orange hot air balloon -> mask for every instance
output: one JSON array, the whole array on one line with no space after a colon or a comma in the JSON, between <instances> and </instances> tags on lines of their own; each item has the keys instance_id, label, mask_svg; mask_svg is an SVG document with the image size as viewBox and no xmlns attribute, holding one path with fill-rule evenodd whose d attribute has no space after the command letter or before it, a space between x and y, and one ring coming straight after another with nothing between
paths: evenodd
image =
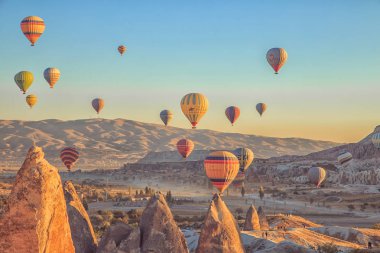
<instances>
[{"instance_id":1,"label":"orange hot air balloon","mask_svg":"<svg viewBox=\"0 0 380 253\"><path fill-rule=\"evenodd\" d=\"M45 24L42 18L41 18L37 16L28 16L22 20L20 25L23 33L26 37L31 43L31 46L35 46L34 45L39 38L43 33L45 29Z\"/></svg>"},{"instance_id":2,"label":"orange hot air balloon","mask_svg":"<svg viewBox=\"0 0 380 253\"><path fill-rule=\"evenodd\" d=\"M55 68L47 68L46 70L45 68L44 74L43 72L45 80L49 83L51 89L52 88L53 88L55 84L59 79L60 77L60 73L59 69Z\"/></svg>"},{"instance_id":3,"label":"orange hot air balloon","mask_svg":"<svg viewBox=\"0 0 380 253\"><path fill-rule=\"evenodd\" d=\"M238 107L234 106L229 106L231 107L226 108L225 112L226 116L231 123L232 125L233 127L233 125L236 121L240 115L240 109Z\"/></svg>"},{"instance_id":4,"label":"orange hot air balloon","mask_svg":"<svg viewBox=\"0 0 380 253\"><path fill-rule=\"evenodd\" d=\"M311 167L308 172L308 177L310 182L314 184L318 188L320 187L321 183L325 180L326 176L326 171L324 168L320 167Z\"/></svg>"},{"instance_id":5,"label":"orange hot air balloon","mask_svg":"<svg viewBox=\"0 0 380 253\"><path fill-rule=\"evenodd\" d=\"M120 54L121 55L122 55L127 51L127 47L123 45L120 45L118 48L118 50Z\"/></svg>"},{"instance_id":6,"label":"orange hot air balloon","mask_svg":"<svg viewBox=\"0 0 380 253\"><path fill-rule=\"evenodd\" d=\"M230 184L235 178L238 173L239 169L239 161L234 154L226 151L216 151L209 154L208 156L204 161L204 165L207 177L209 178L211 182L219 191L222 195L223 192Z\"/></svg>"},{"instance_id":7,"label":"orange hot air balloon","mask_svg":"<svg viewBox=\"0 0 380 253\"><path fill-rule=\"evenodd\" d=\"M75 148L69 147L67 147L60 151L60 157L62 161L69 171L72 169L79 157L79 153Z\"/></svg>"},{"instance_id":8,"label":"orange hot air balloon","mask_svg":"<svg viewBox=\"0 0 380 253\"><path fill-rule=\"evenodd\" d=\"M98 115L103 108L104 106L104 100L100 98L96 98L92 100L92 106L97 113Z\"/></svg>"},{"instance_id":9,"label":"orange hot air balloon","mask_svg":"<svg viewBox=\"0 0 380 253\"><path fill-rule=\"evenodd\" d=\"M32 95L29 95L26 97L26 101L27 103L30 107L31 108L37 103L37 99L38 100L36 95L30 94Z\"/></svg>"},{"instance_id":10,"label":"orange hot air balloon","mask_svg":"<svg viewBox=\"0 0 380 253\"><path fill-rule=\"evenodd\" d=\"M180 153L183 158L187 158L190 155L194 148L194 143L189 139L182 139L178 141L176 145L177 147L178 152Z\"/></svg>"}]
</instances>

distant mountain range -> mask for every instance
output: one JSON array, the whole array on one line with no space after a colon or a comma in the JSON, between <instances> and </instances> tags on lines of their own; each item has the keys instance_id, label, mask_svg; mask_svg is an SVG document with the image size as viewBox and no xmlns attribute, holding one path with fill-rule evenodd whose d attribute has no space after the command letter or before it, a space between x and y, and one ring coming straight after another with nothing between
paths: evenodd
<instances>
[{"instance_id":1,"label":"distant mountain range","mask_svg":"<svg viewBox=\"0 0 380 253\"><path fill-rule=\"evenodd\" d=\"M289 155L303 155L337 146L338 143L297 138L277 138L235 133L226 133L209 130L194 129L184 129L173 127L166 127L162 125L145 123L122 119L111 120L107 119L87 119L67 121L53 120L30 121L0 120L0 150L2 159L0 161L2 170L12 167L18 168L33 140L37 145L42 147L49 162L61 168L63 167L58 158L60 150L66 146L75 146L80 153L80 159L77 168L87 169L104 168L117 168L126 163L134 162L144 157L150 152L175 151L177 141L181 138L191 138L195 144L195 150L210 150L221 149L232 150L238 147L248 147L253 150L257 158L265 158Z\"/></svg>"}]
</instances>

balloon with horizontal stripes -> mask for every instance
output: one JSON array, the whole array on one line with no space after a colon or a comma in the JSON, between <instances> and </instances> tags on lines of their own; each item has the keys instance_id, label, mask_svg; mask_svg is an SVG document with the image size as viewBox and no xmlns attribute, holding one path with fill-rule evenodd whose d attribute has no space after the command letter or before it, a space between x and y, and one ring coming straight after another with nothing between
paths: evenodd
<instances>
[{"instance_id":1,"label":"balloon with horizontal stripes","mask_svg":"<svg viewBox=\"0 0 380 253\"><path fill-rule=\"evenodd\" d=\"M36 95L30 94L32 95L28 95L26 98L26 102L29 106L31 108L37 103L37 99L38 100Z\"/></svg>"},{"instance_id":2,"label":"balloon with horizontal stripes","mask_svg":"<svg viewBox=\"0 0 380 253\"><path fill-rule=\"evenodd\" d=\"M208 177L213 185L218 189L220 193L223 193L235 178L238 173L239 169L239 162L235 155L230 152L226 151L216 151L211 153L210 153L204 161L204 165L207 177Z\"/></svg>"},{"instance_id":3,"label":"balloon with horizontal stripes","mask_svg":"<svg viewBox=\"0 0 380 253\"><path fill-rule=\"evenodd\" d=\"M324 168L320 167L311 167L308 172L308 178L309 180L312 184L316 185L317 188L319 188L322 182L325 180L326 176L326 172Z\"/></svg>"},{"instance_id":4,"label":"balloon with horizontal stripes","mask_svg":"<svg viewBox=\"0 0 380 253\"><path fill-rule=\"evenodd\" d=\"M176 146L179 153L183 158L187 158L190 155L194 148L194 143L189 139L182 139L177 142Z\"/></svg>"},{"instance_id":5,"label":"balloon with horizontal stripes","mask_svg":"<svg viewBox=\"0 0 380 253\"><path fill-rule=\"evenodd\" d=\"M34 77L32 72L26 71L21 71L15 75L14 79L17 85L20 89L25 95L26 92L32 84L34 80Z\"/></svg>"},{"instance_id":6,"label":"balloon with horizontal stripes","mask_svg":"<svg viewBox=\"0 0 380 253\"><path fill-rule=\"evenodd\" d=\"M280 70L287 60L288 56L287 53L284 48L272 48L267 52L266 57L268 62L274 70L276 75L279 71Z\"/></svg>"},{"instance_id":7,"label":"balloon with horizontal stripes","mask_svg":"<svg viewBox=\"0 0 380 253\"><path fill-rule=\"evenodd\" d=\"M96 98L92 100L92 106L97 113L98 115L100 112L104 107L104 100L100 98Z\"/></svg>"},{"instance_id":8,"label":"balloon with horizontal stripes","mask_svg":"<svg viewBox=\"0 0 380 253\"><path fill-rule=\"evenodd\" d=\"M120 45L118 48L118 53L119 51L120 55L122 55L127 51L127 47L123 45Z\"/></svg>"},{"instance_id":9,"label":"balloon with horizontal stripes","mask_svg":"<svg viewBox=\"0 0 380 253\"><path fill-rule=\"evenodd\" d=\"M225 113L226 116L229 121L231 122L232 126L233 126L236 121L239 117L240 115L240 111L239 107L234 106L230 106L226 108Z\"/></svg>"},{"instance_id":10,"label":"balloon with horizontal stripes","mask_svg":"<svg viewBox=\"0 0 380 253\"><path fill-rule=\"evenodd\" d=\"M234 153L237 158L239 161L239 168L240 172L245 172L253 161L254 159L254 155L253 151L247 148L238 148L234 150Z\"/></svg>"},{"instance_id":11,"label":"balloon with horizontal stripes","mask_svg":"<svg viewBox=\"0 0 380 253\"><path fill-rule=\"evenodd\" d=\"M63 163L69 171L73 168L79 157L79 153L75 148L71 147L66 147L60 151L60 157Z\"/></svg>"},{"instance_id":12,"label":"balloon with horizontal stripes","mask_svg":"<svg viewBox=\"0 0 380 253\"><path fill-rule=\"evenodd\" d=\"M184 114L190 122L191 123L193 130L197 125L201 119L206 113L208 109L208 102L207 97L200 93L189 93L183 97L180 103L181 107L181 109Z\"/></svg>"},{"instance_id":13,"label":"balloon with horizontal stripes","mask_svg":"<svg viewBox=\"0 0 380 253\"><path fill-rule=\"evenodd\" d=\"M165 125L166 126L168 125L173 118L173 113L171 111L167 110L162 110L160 113L160 117L163 122Z\"/></svg>"},{"instance_id":14,"label":"balloon with horizontal stripes","mask_svg":"<svg viewBox=\"0 0 380 253\"><path fill-rule=\"evenodd\" d=\"M372 136L371 140L373 145L378 149L380 149L380 132L376 132L378 133L374 133Z\"/></svg>"},{"instance_id":15,"label":"balloon with horizontal stripes","mask_svg":"<svg viewBox=\"0 0 380 253\"><path fill-rule=\"evenodd\" d=\"M45 69L44 74L43 72L45 80L49 83L50 88L53 88L56 83L59 79L60 77L60 73L59 69L52 67Z\"/></svg>"},{"instance_id":16,"label":"balloon with horizontal stripes","mask_svg":"<svg viewBox=\"0 0 380 253\"><path fill-rule=\"evenodd\" d=\"M37 16L28 16L22 20L20 25L23 33L27 39L31 42L31 46L35 46L34 45L39 38L43 33L45 29L45 24L42 18L41 18Z\"/></svg>"},{"instance_id":17,"label":"balloon with horizontal stripes","mask_svg":"<svg viewBox=\"0 0 380 253\"><path fill-rule=\"evenodd\" d=\"M256 109L257 111L260 115L261 117L266 110L267 108L267 105L264 103L259 103L256 105Z\"/></svg>"},{"instance_id":18,"label":"balloon with horizontal stripes","mask_svg":"<svg viewBox=\"0 0 380 253\"><path fill-rule=\"evenodd\" d=\"M240 188L244 186L245 174L244 172L239 171L237 175L234 180L233 179L232 185L237 188Z\"/></svg>"},{"instance_id":19,"label":"balloon with horizontal stripes","mask_svg":"<svg viewBox=\"0 0 380 253\"><path fill-rule=\"evenodd\" d=\"M341 151L337 158L337 159L339 163L339 164L344 165L348 164L353 158L352 154L350 152L346 151Z\"/></svg>"}]
</instances>

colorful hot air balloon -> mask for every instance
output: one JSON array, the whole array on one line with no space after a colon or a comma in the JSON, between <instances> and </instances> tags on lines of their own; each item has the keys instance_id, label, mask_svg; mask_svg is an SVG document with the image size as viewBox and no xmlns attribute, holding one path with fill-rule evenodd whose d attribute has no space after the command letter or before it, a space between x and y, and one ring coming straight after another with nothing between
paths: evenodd
<instances>
[{"instance_id":1,"label":"colorful hot air balloon","mask_svg":"<svg viewBox=\"0 0 380 253\"><path fill-rule=\"evenodd\" d=\"M353 158L352 154L350 152L344 151L340 153L337 159L339 163L339 164L344 165L350 162Z\"/></svg>"},{"instance_id":2,"label":"colorful hot air balloon","mask_svg":"<svg viewBox=\"0 0 380 253\"><path fill-rule=\"evenodd\" d=\"M256 105L256 109L260 115L261 117L265 111L267 107L268 106L264 103L259 103Z\"/></svg>"},{"instance_id":3,"label":"colorful hot air balloon","mask_svg":"<svg viewBox=\"0 0 380 253\"><path fill-rule=\"evenodd\" d=\"M127 50L126 46L122 45L121 44L118 48L118 50L121 56L122 55L127 51Z\"/></svg>"},{"instance_id":4,"label":"colorful hot air balloon","mask_svg":"<svg viewBox=\"0 0 380 253\"><path fill-rule=\"evenodd\" d=\"M315 184L319 189L321 183L325 180L326 174L326 172L324 168L320 167L311 167L308 172L308 177L311 183Z\"/></svg>"},{"instance_id":5,"label":"colorful hot air balloon","mask_svg":"<svg viewBox=\"0 0 380 253\"><path fill-rule=\"evenodd\" d=\"M92 106L95 110L97 113L98 115L103 108L104 106L104 100L100 98L96 98L92 100Z\"/></svg>"},{"instance_id":6,"label":"colorful hot air balloon","mask_svg":"<svg viewBox=\"0 0 380 253\"><path fill-rule=\"evenodd\" d=\"M30 107L31 108L36 104L38 99L37 100L37 96L30 94L32 95L29 95L26 97L26 101L27 103Z\"/></svg>"},{"instance_id":7,"label":"colorful hot air balloon","mask_svg":"<svg viewBox=\"0 0 380 253\"><path fill-rule=\"evenodd\" d=\"M239 162L235 155L229 152L225 151L216 151L209 154L205 160L204 165L207 177L209 178L211 182L219 191L221 194L227 188L234 179L238 173L239 169Z\"/></svg>"},{"instance_id":8,"label":"colorful hot air balloon","mask_svg":"<svg viewBox=\"0 0 380 253\"><path fill-rule=\"evenodd\" d=\"M237 175L234 180L233 179L232 185L237 188L240 188L244 186L245 174L244 172L239 171Z\"/></svg>"},{"instance_id":9,"label":"colorful hot air balloon","mask_svg":"<svg viewBox=\"0 0 380 253\"><path fill-rule=\"evenodd\" d=\"M184 114L188 119L192 125L193 130L207 111L208 107L208 101L206 97L202 94L198 93L189 93L183 97L180 104L181 106L182 111Z\"/></svg>"},{"instance_id":10,"label":"colorful hot air balloon","mask_svg":"<svg viewBox=\"0 0 380 253\"><path fill-rule=\"evenodd\" d=\"M240 109L238 107L234 106L229 106L231 107L226 108L225 112L226 116L231 123L232 125L233 127L233 125L239 117L240 115Z\"/></svg>"},{"instance_id":11,"label":"colorful hot air balloon","mask_svg":"<svg viewBox=\"0 0 380 253\"><path fill-rule=\"evenodd\" d=\"M59 80L60 76L60 71L56 68L46 68L44 72L44 76L45 80L49 83L51 89L52 88L53 88L56 82Z\"/></svg>"},{"instance_id":12,"label":"colorful hot air balloon","mask_svg":"<svg viewBox=\"0 0 380 253\"><path fill-rule=\"evenodd\" d=\"M178 152L180 153L183 158L187 158L190 155L194 148L194 143L189 139L182 139L178 141L176 145L177 147Z\"/></svg>"},{"instance_id":13,"label":"colorful hot air balloon","mask_svg":"<svg viewBox=\"0 0 380 253\"><path fill-rule=\"evenodd\" d=\"M43 19L37 16L28 16L22 20L20 25L23 33L26 37L31 43L31 46L34 46L35 42L37 41L44 31L45 29L45 25Z\"/></svg>"},{"instance_id":14,"label":"colorful hot air balloon","mask_svg":"<svg viewBox=\"0 0 380 253\"><path fill-rule=\"evenodd\" d=\"M275 72L275 74L278 74L278 72L280 69L285 63L287 59L287 52L282 48L272 48L267 52L266 57L269 64L271 65Z\"/></svg>"},{"instance_id":15,"label":"colorful hot air balloon","mask_svg":"<svg viewBox=\"0 0 380 253\"><path fill-rule=\"evenodd\" d=\"M248 168L252 162L254 158L254 154L251 149L245 148L237 148L234 152L235 155L239 161L239 168L240 172L245 172Z\"/></svg>"},{"instance_id":16,"label":"colorful hot air balloon","mask_svg":"<svg viewBox=\"0 0 380 253\"><path fill-rule=\"evenodd\" d=\"M17 85L24 94L27 90L32 84L34 79L34 77L32 73L28 71L21 71L15 75L14 79Z\"/></svg>"},{"instance_id":17,"label":"colorful hot air balloon","mask_svg":"<svg viewBox=\"0 0 380 253\"><path fill-rule=\"evenodd\" d=\"M371 139L374 146L378 149L380 149L380 132L375 133L373 134Z\"/></svg>"},{"instance_id":18,"label":"colorful hot air balloon","mask_svg":"<svg viewBox=\"0 0 380 253\"><path fill-rule=\"evenodd\" d=\"M166 127L169 124L173 117L173 113L171 111L167 110L164 110L160 112L160 117L163 122L165 125Z\"/></svg>"},{"instance_id":19,"label":"colorful hot air balloon","mask_svg":"<svg viewBox=\"0 0 380 253\"><path fill-rule=\"evenodd\" d=\"M69 171L72 169L79 157L79 153L75 148L69 147L67 147L60 151L60 157L62 161Z\"/></svg>"}]
</instances>

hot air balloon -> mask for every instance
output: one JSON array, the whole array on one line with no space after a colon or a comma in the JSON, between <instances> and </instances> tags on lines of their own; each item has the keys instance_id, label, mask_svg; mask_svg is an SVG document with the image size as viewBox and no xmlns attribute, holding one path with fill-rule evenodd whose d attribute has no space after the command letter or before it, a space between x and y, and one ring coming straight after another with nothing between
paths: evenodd
<instances>
[{"instance_id":1,"label":"hot air balloon","mask_svg":"<svg viewBox=\"0 0 380 253\"><path fill-rule=\"evenodd\" d=\"M319 189L321 183L325 180L326 174L326 172L324 168L320 167L311 167L308 172L308 177L311 183L315 184Z\"/></svg>"},{"instance_id":2,"label":"hot air balloon","mask_svg":"<svg viewBox=\"0 0 380 253\"><path fill-rule=\"evenodd\" d=\"M267 107L268 106L264 103L259 103L256 105L256 109L260 115L261 117L265 111Z\"/></svg>"},{"instance_id":3,"label":"hot air balloon","mask_svg":"<svg viewBox=\"0 0 380 253\"><path fill-rule=\"evenodd\" d=\"M126 46L122 45L121 44L118 48L118 50L121 56L122 55L127 51L127 50Z\"/></svg>"},{"instance_id":4,"label":"hot air balloon","mask_svg":"<svg viewBox=\"0 0 380 253\"><path fill-rule=\"evenodd\" d=\"M232 125L233 127L233 125L239 117L240 115L240 109L238 107L234 106L229 106L231 107L226 108L225 112L226 116L231 123Z\"/></svg>"},{"instance_id":5,"label":"hot air balloon","mask_svg":"<svg viewBox=\"0 0 380 253\"><path fill-rule=\"evenodd\" d=\"M278 72L280 69L285 63L287 59L287 52L282 48L272 48L267 52L266 57L269 64L271 65L275 72L275 74L278 74Z\"/></svg>"},{"instance_id":6,"label":"hot air balloon","mask_svg":"<svg viewBox=\"0 0 380 253\"><path fill-rule=\"evenodd\" d=\"M237 175L234 180L233 179L232 185L237 188L240 188L244 186L245 174L244 172L239 171Z\"/></svg>"},{"instance_id":7,"label":"hot air balloon","mask_svg":"<svg viewBox=\"0 0 380 253\"><path fill-rule=\"evenodd\" d=\"M164 110L160 112L160 117L163 122L165 125L166 127L169 124L173 117L173 113L171 111L167 110Z\"/></svg>"},{"instance_id":8,"label":"hot air balloon","mask_svg":"<svg viewBox=\"0 0 380 253\"><path fill-rule=\"evenodd\" d=\"M15 75L14 79L17 85L24 94L27 90L32 84L34 79L34 77L32 73L28 71L21 71Z\"/></svg>"},{"instance_id":9,"label":"hot air balloon","mask_svg":"<svg viewBox=\"0 0 380 253\"><path fill-rule=\"evenodd\" d=\"M219 191L222 195L223 192L230 184L234 179L238 173L239 169L239 162L235 155L229 152L225 151L217 151L210 153L204 161L204 165L207 177L209 178L211 182Z\"/></svg>"},{"instance_id":10,"label":"hot air balloon","mask_svg":"<svg viewBox=\"0 0 380 253\"><path fill-rule=\"evenodd\" d=\"M95 110L97 113L98 115L103 108L104 106L104 100L100 98L96 98L92 100L92 106Z\"/></svg>"},{"instance_id":11,"label":"hot air balloon","mask_svg":"<svg viewBox=\"0 0 380 253\"><path fill-rule=\"evenodd\" d=\"M350 162L353 158L352 154L350 152L344 151L342 153L341 151L337 159L339 163L339 164L344 165Z\"/></svg>"},{"instance_id":12,"label":"hot air balloon","mask_svg":"<svg viewBox=\"0 0 380 253\"><path fill-rule=\"evenodd\" d=\"M251 149L245 148L237 148L234 152L235 155L239 161L239 168L240 172L245 172L248 168L252 162L254 158L254 154Z\"/></svg>"},{"instance_id":13,"label":"hot air balloon","mask_svg":"<svg viewBox=\"0 0 380 253\"><path fill-rule=\"evenodd\" d=\"M44 31L45 29L45 25L43 19L37 16L28 16L22 20L20 25L23 33L26 37L31 43L31 46L34 46L35 42L37 41Z\"/></svg>"},{"instance_id":14,"label":"hot air balloon","mask_svg":"<svg viewBox=\"0 0 380 253\"><path fill-rule=\"evenodd\" d=\"M192 125L193 130L207 111L208 107L208 101L206 97L202 94L198 93L189 93L183 97L180 104L181 106L182 111L184 114L188 119Z\"/></svg>"},{"instance_id":15,"label":"hot air balloon","mask_svg":"<svg viewBox=\"0 0 380 253\"><path fill-rule=\"evenodd\" d=\"M67 147L60 151L60 157L62 161L69 171L72 169L79 157L79 153L75 148L69 147Z\"/></svg>"},{"instance_id":16,"label":"hot air balloon","mask_svg":"<svg viewBox=\"0 0 380 253\"><path fill-rule=\"evenodd\" d=\"M178 152L180 153L183 158L187 158L190 155L194 148L194 143L189 139L182 139L178 141L176 145L177 147Z\"/></svg>"},{"instance_id":17,"label":"hot air balloon","mask_svg":"<svg viewBox=\"0 0 380 253\"><path fill-rule=\"evenodd\" d=\"M60 76L60 71L56 68L46 68L44 72L44 76L45 80L49 83L51 89L52 88L53 88L56 82L59 80Z\"/></svg>"},{"instance_id":18,"label":"hot air balloon","mask_svg":"<svg viewBox=\"0 0 380 253\"><path fill-rule=\"evenodd\" d=\"M380 132L375 133L373 134L371 139L374 146L378 149L380 149Z\"/></svg>"},{"instance_id":19,"label":"hot air balloon","mask_svg":"<svg viewBox=\"0 0 380 253\"><path fill-rule=\"evenodd\" d=\"M30 94L32 95L29 95L26 97L26 101L27 103L30 107L31 108L36 104L38 99L37 100L37 96Z\"/></svg>"}]
</instances>

